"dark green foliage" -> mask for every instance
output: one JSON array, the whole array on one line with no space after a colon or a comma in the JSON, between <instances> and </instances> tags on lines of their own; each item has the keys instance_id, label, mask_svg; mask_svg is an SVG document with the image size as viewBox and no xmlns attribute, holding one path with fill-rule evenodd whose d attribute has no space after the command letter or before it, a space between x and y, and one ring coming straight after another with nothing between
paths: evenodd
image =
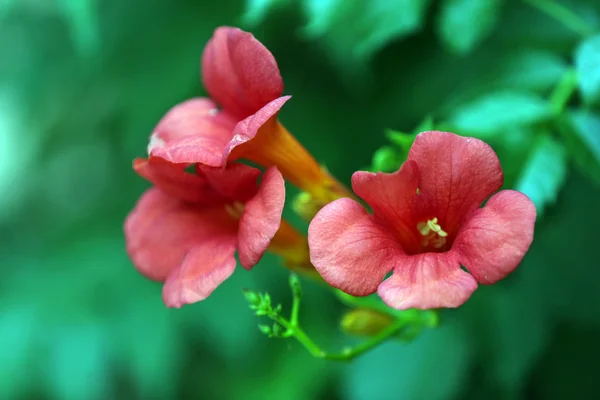
<instances>
[{"instance_id":1,"label":"dark green foliage","mask_svg":"<svg viewBox=\"0 0 600 400\"><path fill-rule=\"evenodd\" d=\"M600 2L593 0L476 1L472 0L345 0L181 1L175 0L0 1L0 390L1 399L172 399L265 400L346 399L593 398L597 393L597 340L600 323L600 275L596 240L600 217L597 204L600 197L600 38L595 34L600 20ZM463 308L442 311L440 329L429 329L411 344L392 341L345 366L313 358L293 340L269 340L265 335L282 336L280 325L256 326L257 320L247 305L266 305L266 296L241 295L243 288L266 290L288 312L291 308L288 274L269 254L251 273L240 269L206 301L174 311L163 307L160 285L139 276L126 256L121 224L148 184L131 170L132 158L145 155L148 136L162 115L177 102L204 94L199 77L199 54L216 26L244 24L273 51L281 67L288 93L294 96L281 112L282 121L334 175L348 183L352 172L370 164L370 170L394 171L404 160L416 132L439 128L484 139L498 152L505 171L505 187L523 190L535 201L539 213L534 245L514 275L492 287L481 287ZM336 326L345 307L323 287L303 282L302 325L322 345L336 349L344 339ZM577 90L563 97L559 83L575 71Z\"/></svg>"}]
</instances>

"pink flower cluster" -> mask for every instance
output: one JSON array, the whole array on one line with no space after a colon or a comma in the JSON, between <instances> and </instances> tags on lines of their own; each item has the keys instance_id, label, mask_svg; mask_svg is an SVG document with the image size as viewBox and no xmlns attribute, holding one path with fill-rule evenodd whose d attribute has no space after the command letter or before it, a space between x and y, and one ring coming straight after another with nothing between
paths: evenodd
<instances>
[{"instance_id":1,"label":"pink flower cluster","mask_svg":"<svg viewBox=\"0 0 600 400\"><path fill-rule=\"evenodd\" d=\"M536 213L534 205L524 194L510 190L498 191L503 183L503 172L495 152L481 140L435 131L419 133L402 168L392 174L357 172L352 176L352 189L372 210L372 214L356 201L356 197L330 176L278 121L277 113L290 96L283 96L283 82L273 55L250 34L235 28L220 27L208 43L202 58L202 79L210 98L194 98L173 107L159 122L149 140L148 159L135 159L134 171L155 185L143 195L125 222L126 248L136 268L148 278L163 282L163 298L168 307L178 307L204 299L234 272L236 249L243 268L251 269L268 249L281 256L288 267L317 273L330 285L357 297L377 293L389 306L397 309L457 307L466 301L479 284L492 284L512 273L532 243ZM291 227L281 216L285 200L284 178L310 195L311 205L318 212L310 224L308 238ZM262 171L238 162L243 158L266 168Z\"/></svg>"}]
</instances>

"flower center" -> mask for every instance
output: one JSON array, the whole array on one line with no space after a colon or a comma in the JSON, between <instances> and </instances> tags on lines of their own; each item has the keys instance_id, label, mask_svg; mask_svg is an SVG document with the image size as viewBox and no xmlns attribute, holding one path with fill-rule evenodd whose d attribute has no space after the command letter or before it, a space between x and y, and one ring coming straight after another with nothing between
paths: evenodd
<instances>
[{"instance_id":1,"label":"flower center","mask_svg":"<svg viewBox=\"0 0 600 400\"><path fill-rule=\"evenodd\" d=\"M421 244L424 248L431 248L441 250L445 245L447 240L446 239L448 235L441 227L438 223L437 216L436 218L431 219L426 222L421 222L417 224L417 228L419 232L423 237Z\"/></svg>"},{"instance_id":2,"label":"flower center","mask_svg":"<svg viewBox=\"0 0 600 400\"><path fill-rule=\"evenodd\" d=\"M228 214L235 219L240 219L244 209L244 204L240 203L242 202L233 202L235 203L225 205L225 209Z\"/></svg>"}]
</instances>

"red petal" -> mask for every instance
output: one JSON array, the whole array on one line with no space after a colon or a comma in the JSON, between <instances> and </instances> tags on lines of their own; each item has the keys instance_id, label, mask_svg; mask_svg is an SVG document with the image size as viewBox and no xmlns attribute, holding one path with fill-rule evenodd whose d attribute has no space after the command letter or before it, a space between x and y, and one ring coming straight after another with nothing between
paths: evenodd
<instances>
[{"instance_id":1,"label":"red petal","mask_svg":"<svg viewBox=\"0 0 600 400\"><path fill-rule=\"evenodd\" d=\"M217 28L205 48L202 57L202 78L204 86L212 98L228 113L242 119L254 113L271 101L281 96L283 89L283 82L276 62L272 54L251 34L237 28L225 27Z\"/></svg>"},{"instance_id":2,"label":"red petal","mask_svg":"<svg viewBox=\"0 0 600 400\"><path fill-rule=\"evenodd\" d=\"M174 107L166 114L155 128L150 140L148 151L151 156L160 157L174 163L200 163L212 166L221 166L224 148L231 139L233 135L232 131L237 121L233 119L225 113L219 112L215 103L206 98L195 98L182 103Z\"/></svg>"},{"instance_id":3,"label":"red petal","mask_svg":"<svg viewBox=\"0 0 600 400\"><path fill-rule=\"evenodd\" d=\"M211 188L223 198L227 202L232 202L236 201L244 203L255 195L258 190L258 185L257 181L261 173L259 169L238 163L233 163L224 168L208 167L201 165L197 165L198 174L204 176Z\"/></svg>"},{"instance_id":4,"label":"red petal","mask_svg":"<svg viewBox=\"0 0 600 400\"><path fill-rule=\"evenodd\" d=\"M260 128L268 121L277 114L280 109L292 96L284 96L271 101L259 110L238 123L234 128L232 138L225 148L223 155L222 163L225 164L235 148L255 138ZM270 146L268 138L265 138L256 144L256 148L245 149L250 152L260 152L260 146ZM284 152L287 149L279 149ZM248 156L246 153L240 156Z\"/></svg>"},{"instance_id":5,"label":"red petal","mask_svg":"<svg viewBox=\"0 0 600 400\"><path fill-rule=\"evenodd\" d=\"M144 275L153 280L163 281L173 270L179 266L186 256L194 247L216 238L231 238L235 240L237 229L237 222L230 217L223 208L203 208L187 204L167 195L158 189L152 188L144 193L133 210L126 219L124 227L127 251L137 269Z\"/></svg>"},{"instance_id":6,"label":"red petal","mask_svg":"<svg viewBox=\"0 0 600 400\"><path fill-rule=\"evenodd\" d=\"M394 227L401 243L405 251L412 254L421 251L419 239L415 237L418 221L414 218L417 211L419 197L416 192L419 185L419 171L416 162L409 160L403 164L399 170L393 173L374 173L359 171L352 175L352 185L354 192L364 200L373 209L375 217Z\"/></svg>"},{"instance_id":7,"label":"red petal","mask_svg":"<svg viewBox=\"0 0 600 400\"><path fill-rule=\"evenodd\" d=\"M477 283L473 277L462 270L451 252L444 253L428 253L411 256L405 256L400 259L396 259L396 263L401 264L394 269L393 275L379 286L378 293L384 302L391 307L401 310L411 308L427 309L444 307L451 308L458 307L466 301L477 287Z\"/></svg>"},{"instance_id":8,"label":"red petal","mask_svg":"<svg viewBox=\"0 0 600 400\"><path fill-rule=\"evenodd\" d=\"M179 308L186 304L194 303L205 299L224 281L231 276L235 268L236 262L234 257L235 239L227 237L222 240L211 240L195 246L185 257L181 265L170 274L163 287L163 300L168 307Z\"/></svg>"},{"instance_id":9,"label":"red petal","mask_svg":"<svg viewBox=\"0 0 600 400\"><path fill-rule=\"evenodd\" d=\"M460 231L452 247L461 263L466 266L473 276L482 284L491 284L507 276L516 268L529 248L533 240L536 211L534 204L527 196L520 192L509 190L504 190L491 197L483 208L477 210Z\"/></svg>"},{"instance_id":10,"label":"red petal","mask_svg":"<svg viewBox=\"0 0 600 400\"><path fill-rule=\"evenodd\" d=\"M347 198L341 198L329 204L319 211L309 226L308 238L310 249L311 262L327 283L345 292L355 296L364 296L375 292L385 276L393 267L403 253L394 235L381 225L375 223L373 219L359 203Z\"/></svg>"},{"instance_id":11,"label":"red petal","mask_svg":"<svg viewBox=\"0 0 600 400\"><path fill-rule=\"evenodd\" d=\"M238 253L242 266L248 269L255 265L260 259L278 230L281 223L281 218L285 200L285 189L283 177L279 171L274 167L269 169L264 173L258 193L246 203L240 221L238 235Z\"/></svg>"},{"instance_id":12,"label":"red petal","mask_svg":"<svg viewBox=\"0 0 600 400\"><path fill-rule=\"evenodd\" d=\"M218 204L222 203L222 197L212 189L206 179L200 176L185 172L186 164L174 164L160 158L152 157L148 160L138 158L133 161L133 168L138 174L152 183L170 196L188 202L192 202L206 204Z\"/></svg>"},{"instance_id":13,"label":"red petal","mask_svg":"<svg viewBox=\"0 0 600 400\"><path fill-rule=\"evenodd\" d=\"M422 133L418 135L411 148L408 159L416 161L419 167L420 181L419 186L420 194L419 198L422 205L427 208L420 217L432 218L437 217L442 228L452 237L456 234L460 224L470 213L480 206L482 202L494 192L500 188L503 182L503 173L498 158L493 149L481 140L463 137L447 132L432 131Z\"/></svg>"}]
</instances>

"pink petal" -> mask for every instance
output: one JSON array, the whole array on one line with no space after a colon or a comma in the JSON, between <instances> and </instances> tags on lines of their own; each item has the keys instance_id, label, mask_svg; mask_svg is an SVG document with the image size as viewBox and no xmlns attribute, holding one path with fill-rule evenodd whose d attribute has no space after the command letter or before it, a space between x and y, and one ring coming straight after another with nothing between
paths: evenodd
<instances>
[{"instance_id":1,"label":"pink petal","mask_svg":"<svg viewBox=\"0 0 600 400\"><path fill-rule=\"evenodd\" d=\"M207 180L213 191L228 202L233 202L237 201L243 203L255 196L258 190L258 179L261 173L259 169L238 163L233 163L224 168L210 167L201 165L197 165L197 172Z\"/></svg>"},{"instance_id":2,"label":"pink petal","mask_svg":"<svg viewBox=\"0 0 600 400\"><path fill-rule=\"evenodd\" d=\"M260 128L279 112L280 109L292 96L284 96L271 101L259 110L238 123L234 128L232 138L225 148L223 155L223 159L222 164L231 159L230 155L235 148L255 138ZM251 148L246 150L250 151L261 151L260 146L269 146L269 142L267 136L258 143L256 143L256 150ZM279 149L284 152L287 149Z\"/></svg>"},{"instance_id":3,"label":"pink petal","mask_svg":"<svg viewBox=\"0 0 600 400\"><path fill-rule=\"evenodd\" d=\"M197 245L187 253L180 266L171 272L163 287L163 300L168 307L179 308L186 304L194 303L205 299L224 281L231 276L234 271L236 263L234 256L235 246L235 239L231 237L226 237L221 240L210 240Z\"/></svg>"},{"instance_id":4,"label":"pink petal","mask_svg":"<svg viewBox=\"0 0 600 400\"><path fill-rule=\"evenodd\" d=\"M395 228L398 237L406 253L417 253L421 251L420 238L416 238L418 220L416 219L419 197L416 192L419 185L419 169L416 162L409 160L403 164L399 170L393 173L374 173L359 171L354 173L352 177L352 185L354 192L364 200L373 209L375 217Z\"/></svg>"},{"instance_id":5,"label":"pink petal","mask_svg":"<svg viewBox=\"0 0 600 400\"><path fill-rule=\"evenodd\" d=\"M209 240L225 237L235 238L237 230L237 222L228 215L223 207L213 208L206 208L187 204L169 196L157 188L152 188L144 193L133 210L126 219L124 227L127 251L137 269L144 275L153 280L162 281L176 268L193 248Z\"/></svg>"},{"instance_id":6,"label":"pink petal","mask_svg":"<svg viewBox=\"0 0 600 400\"><path fill-rule=\"evenodd\" d=\"M238 235L238 253L242 266L248 269L254 266L260 259L278 230L281 223L281 218L285 200L285 188L283 178L281 174L276 168L272 167L264 173L258 193L246 203L240 221Z\"/></svg>"},{"instance_id":7,"label":"pink petal","mask_svg":"<svg viewBox=\"0 0 600 400\"><path fill-rule=\"evenodd\" d=\"M374 222L374 218L368 214L360 204L348 198L341 198L329 204L319 211L310 224L308 234L311 262L327 283L345 292L355 296L364 296L375 292L385 276L394 266L403 253L394 235L384 227Z\"/></svg>"},{"instance_id":8,"label":"pink petal","mask_svg":"<svg viewBox=\"0 0 600 400\"><path fill-rule=\"evenodd\" d=\"M466 301L477 287L477 283L473 277L462 270L451 252L444 253L427 253L399 258L395 260L397 265L392 276L381 284L378 289L378 294L387 305L400 310L412 308L427 309L444 307L449 308L458 307Z\"/></svg>"},{"instance_id":9,"label":"pink petal","mask_svg":"<svg viewBox=\"0 0 600 400\"><path fill-rule=\"evenodd\" d=\"M138 174L152 183L170 196L188 202L207 204L219 204L222 199L220 195L212 189L207 181L204 177L189 173L185 171L186 164L174 164L157 157L152 157L148 160L138 158L133 161L133 168Z\"/></svg>"},{"instance_id":10,"label":"pink petal","mask_svg":"<svg viewBox=\"0 0 600 400\"><path fill-rule=\"evenodd\" d=\"M437 217L443 229L452 237L456 234L460 224L470 213L480 206L483 201L501 187L503 180L503 173L498 158L493 149L481 140L459 136L448 132L431 131L419 134L413 144L409 153L408 159L416 161L419 167L420 181L419 185L420 195L420 203L429 209L421 212L428 217Z\"/></svg>"},{"instance_id":11,"label":"pink petal","mask_svg":"<svg viewBox=\"0 0 600 400\"><path fill-rule=\"evenodd\" d=\"M276 62L272 54L251 34L236 28L224 27L217 28L205 48L202 57L202 81L210 96L228 113L242 119L256 112L268 103L281 96L283 89L283 82Z\"/></svg>"},{"instance_id":12,"label":"pink petal","mask_svg":"<svg viewBox=\"0 0 600 400\"><path fill-rule=\"evenodd\" d=\"M232 131L237 121L225 113L219 111L215 103L208 99L202 98L196 98L184 102L174 107L166 114L155 128L150 140L148 151L151 156L160 157L174 163L200 163L212 166L221 166L223 150L233 135Z\"/></svg>"},{"instance_id":13,"label":"pink petal","mask_svg":"<svg viewBox=\"0 0 600 400\"><path fill-rule=\"evenodd\" d=\"M522 193L510 190L504 190L491 197L483 208L477 210L460 231L451 249L456 252L459 260L468 269L478 282L485 284L492 284L510 274L519 264L533 241L536 210L532 201Z\"/></svg>"}]
</instances>

